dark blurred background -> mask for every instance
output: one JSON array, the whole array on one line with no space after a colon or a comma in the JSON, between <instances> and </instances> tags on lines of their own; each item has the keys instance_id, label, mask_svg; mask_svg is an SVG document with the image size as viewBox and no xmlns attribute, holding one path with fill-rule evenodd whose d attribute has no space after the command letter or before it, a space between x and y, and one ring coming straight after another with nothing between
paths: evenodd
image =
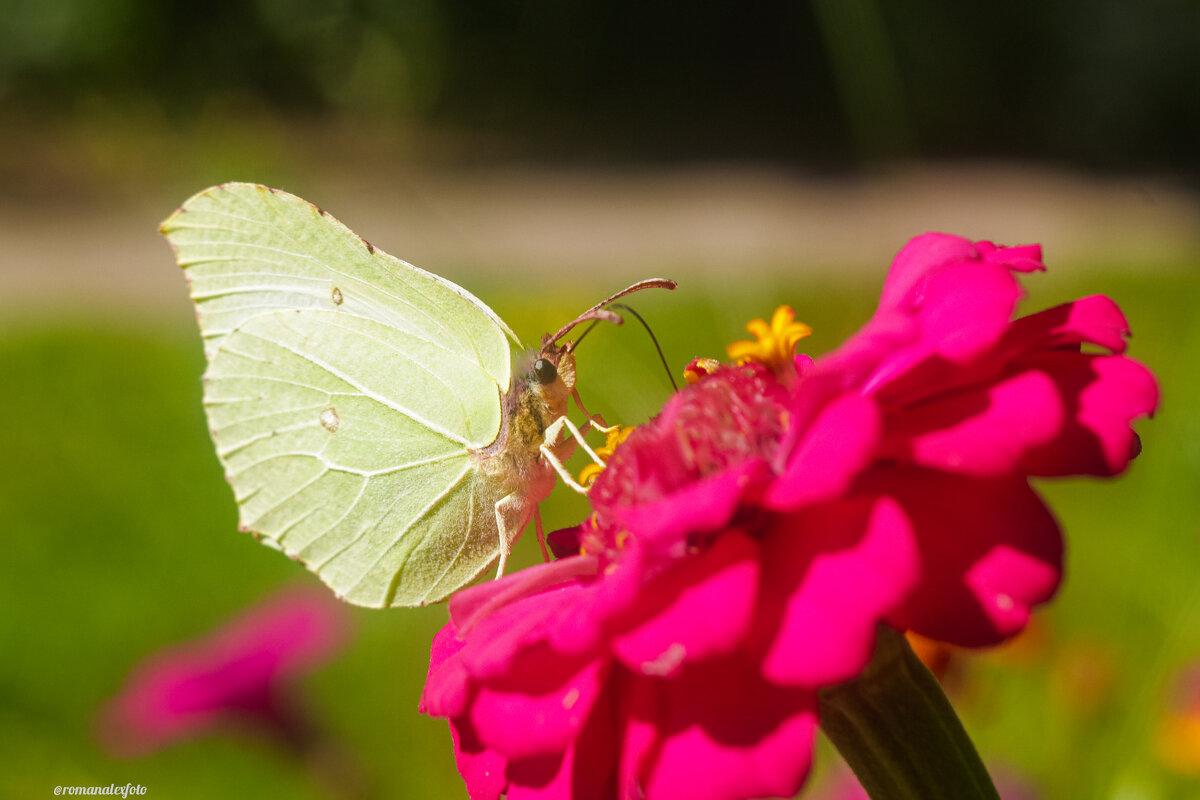
<instances>
[{"instance_id":1,"label":"dark blurred background","mask_svg":"<svg viewBox=\"0 0 1200 800\"><path fill-rule=\"evenodd\" d=\"M1010 243L1043 242L1050 273L1026 277L1027 311L1103 291L1123 305L1137 334L1131 351L1161 377L1163 413L1138 425L1145 452L1119 482L1044 482L1069 539L1067 582L1027 635L993 653L952 655L949 691L989 765L1039 799L1192 800L1200 780L1200 258L1200 4L1192 0L966 3L937 0L675 3L423 0L212 0L200 4L130 0L0 0L0 418L6 457L0 469L0 797L45 797L57 785L144 784L153 797L463 797L444 723L415 714L431 636L445 620L444 608L353 613L355 634L341 655L293 686L322 734L357 765L341 783L328 760L220 728L137 759L113 751L97 716L143 658L211 631L286 584L318 584L288 560L236 532L236 508L212 450L200 402L201 348L184 282L155 227L188 196L218 181L249 180L285 188L322 206L379 247L467 286L530 343L615 289L654 274L679 279L679 291L637 298L676 373L694 356L720 356L748 320L789 302L815 331L807 352L828 352L869 317L890 258L909 237L931 229ZM637 424L658 409L670 390L641 331L607 330L590 338L579 381L589 406L613 420ZM542 510L549 529L574 524L586 511L574 497L554 495ZM836 757L825 748L811 798L830 797L823 785ZM522 542L517 563L538 558L533 541Z\"/></svg>"},{"instance_id":2,"label":"dark blurred background","mask_svg":"<svg viewBox=\"0 0 1200 800\"><path fill-rule=\"evenodd\" d=\"M0 90L10 125L24 113L41 116L141 113L169 128L186 129L213 113L416 123L487 141L492 153L554 159L639 160L764 159L821 168L848 168L892 158L995 157L1047 160L1090 168L1196 173L1200 132L1200 7L1189 0L1147 0L1143 2L1047 0L975 5L931 0L843 0L683 3L420 0L216 0L198 5L137 0L60 0L50 3L8 1L0 34Z\"/></svg>"}]
</instances>

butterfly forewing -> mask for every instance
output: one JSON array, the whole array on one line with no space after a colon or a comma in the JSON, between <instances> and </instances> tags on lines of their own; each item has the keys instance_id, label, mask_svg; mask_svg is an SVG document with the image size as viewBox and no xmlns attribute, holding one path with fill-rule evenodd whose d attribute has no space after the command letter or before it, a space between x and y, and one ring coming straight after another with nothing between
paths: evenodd
<instances>
[{"instance_id":1,"label":"butterfly forewing","mask_svg":"<svg viewBox=\"0 0 1200 800\"><path fill-rule=\"evenodd\" d=\"M210 188L190 199L161 226L189 279L208 353L214 352L224 337L248 318L273 310L334 307L346 313L372 319L440 344L478 361L502 388L509 385L511 362L507 337L516 338L504 323L480 301L457 285L377 250L321 209L291 194L253 184L233 183Z\"/></svg>"},{"instance_id":2,"label":"butterfly forewing","mask_svg":"<svg viewBox=\"0 0 1200 800\"><path fill-rule=\"evenodd\" d=\"M248 184L215 188L192 199L163 226L190 278L210 363L205 382L205 404L217 449L238 502L242 527L270 538L349 600L370 606L413 605L439 600L477 576L501 552L494 507L504 492L479 473L468 451L493 443L501 426L501 399L510 379L509 331L484 305L456 286L372 249L342 225L296 197Z\"/></svg>"}]
</instances>

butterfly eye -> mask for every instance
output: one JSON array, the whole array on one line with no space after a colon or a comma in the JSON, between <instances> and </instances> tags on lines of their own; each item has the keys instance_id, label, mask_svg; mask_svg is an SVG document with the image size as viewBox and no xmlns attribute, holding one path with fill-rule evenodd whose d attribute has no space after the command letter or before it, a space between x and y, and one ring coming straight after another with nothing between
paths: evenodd
<instances>
[{"instance_id":1,"label":"butterfly eye","mask_svg":"<svg viewBox=\"0 0 1200 800\"><path fill-rule=\"evenodd\" d=\"M543 385L547 385L554 382L558 376L556 365L546 358L539 358L534 363L533 368L534 376L539 384Z\"/></svg>"}]
</instances>

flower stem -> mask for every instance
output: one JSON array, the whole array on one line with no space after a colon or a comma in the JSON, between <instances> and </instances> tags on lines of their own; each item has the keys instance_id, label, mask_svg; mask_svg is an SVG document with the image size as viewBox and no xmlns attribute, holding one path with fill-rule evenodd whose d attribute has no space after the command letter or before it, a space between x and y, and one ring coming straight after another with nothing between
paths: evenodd
<instances>
[{"instance_id":1,"label":"flower stem","mask_svg":"<svg viewBox=\"0 0 1200 800\"><path fill-rule=\"evenodd\" d=\"M872 800L999 800L999 796L979 756L939 684L912 651L903 635L886 626L880 626L873 660L857 679L820 692L820 725L843 756Z\"/></svg>"}]
</instances>

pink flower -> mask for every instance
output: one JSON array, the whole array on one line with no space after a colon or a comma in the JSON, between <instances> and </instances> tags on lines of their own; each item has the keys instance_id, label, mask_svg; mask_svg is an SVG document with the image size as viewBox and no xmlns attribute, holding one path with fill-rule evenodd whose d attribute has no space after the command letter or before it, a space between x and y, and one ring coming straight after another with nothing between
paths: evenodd
<instances>
[{"instance_id":1,"label":"pink flower","mask_svg":"<svg viewBox=\"0 0 1200 800\"><path fill-rule=\"evenodd\" d=\"M98 729L101 740L114 753L127 756L142 755L179 740L190 738L227 726L248 722L289 739L298 733L287 690L292 679L329 659L345 643L349 620L345 608L323 591L290 589L279 593L203 638L158 653L134 668L125 687L101 712Z\"/></svg>"},{"instance_id":2,"label":"pink flower","mask_svg":"<svg viewBox=\"0 0 1200 800\"><path fill-rule=\"evenodd\" d=\"M1130 421L1155 410L1158 389L1148 369L1123 356L1126 322L1112 301L1094 296L1010 322L1020 291L1013 273L1041 269L1039 247L1006 248L930 233L911 241L895 259L874 318L840 349L816 361L789 353L806 331L786 308L749 326L758 340L730 347L742 366L693 365L692 383L618 447L590 490L593 514L581 527L552 536L559 560L460 593L450 602L450 624L436 636L421 710L450 719L458 764L472 798L686 798L708 800L795 795L810 766L819 689L855 677L869 661L880 622L961 647L996 643L1020 631L1034 606L1051 598L1061 575L1062 542L1056 522L1027 482L1030 475L1117 474L1135 451ZM1094 345L1110 353L1084 352L1080 345Z\"/></svg>"}]
</instances>

